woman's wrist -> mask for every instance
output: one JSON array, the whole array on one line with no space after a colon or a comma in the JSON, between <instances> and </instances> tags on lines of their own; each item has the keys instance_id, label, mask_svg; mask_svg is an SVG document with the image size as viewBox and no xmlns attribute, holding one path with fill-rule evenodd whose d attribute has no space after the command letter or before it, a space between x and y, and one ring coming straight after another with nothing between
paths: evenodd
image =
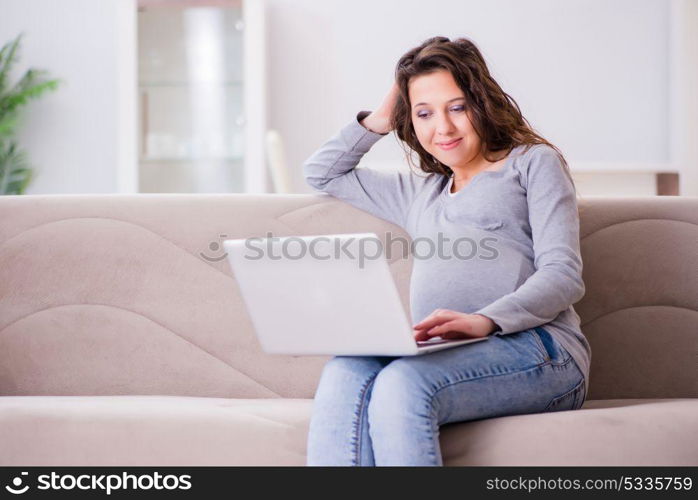
<instances>
[{"instance_id":1,"label":"woman's wrist","mask_svg":"<svg viewBox=\"0 0 698 500\"><path fill-rule=\"evenodd\" d=\"M501 329L492 319L488 317L481 314L477 314L477 316L479 316L484 319L488 327L488 330L487 335L489 335L497 331L500 331Z\"/></svg>"},{"instance_id":2,"label":"woman's wrist","mask_svg":"<svg viewBox=\"0 0 698 500\"><path fill-rule=\"evenodd\" d=\"M383 135L387 135L390 131L390 119L374 112L372 112L360 121L360 123L363 127L372 132Z\"/></svg>"}]
</instances>

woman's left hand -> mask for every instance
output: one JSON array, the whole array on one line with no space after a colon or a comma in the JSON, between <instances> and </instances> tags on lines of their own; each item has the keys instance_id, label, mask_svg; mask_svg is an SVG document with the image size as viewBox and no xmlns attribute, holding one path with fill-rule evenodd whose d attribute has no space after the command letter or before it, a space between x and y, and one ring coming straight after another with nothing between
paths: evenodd
<instances>
[{"instance_id":1,"label":"woman's left hand","mask_svg":"<svg viewBox=\"0 0 698 500\"><path fill-rule=\"evenodd\" d=\"M424 340L428 340L434 336L439 336L445 339L474 338L478 338L485 337L496 330L498 327L491 319L485 316L477 314L467 314L445 309L438 309L414 326L415 340L419 341Z\"/></svg>"}]
</instances>

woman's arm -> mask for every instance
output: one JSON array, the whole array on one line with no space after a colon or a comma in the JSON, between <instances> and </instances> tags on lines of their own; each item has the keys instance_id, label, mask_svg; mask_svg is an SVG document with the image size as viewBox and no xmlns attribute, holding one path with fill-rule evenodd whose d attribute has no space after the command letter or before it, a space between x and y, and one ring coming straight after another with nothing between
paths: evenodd
<instances>
[{"instance_id":1,"label":"woman's arm","mask_svg":"<svg viewBox=\"0 0 698 500\"><path fill-rule=\"evenodd\" d=\"M582 278L582 264L579 239L579 216L573 182L555 150L547 146L537 146L532 152L530 161L522 169L522 185L526 186L529 217L533 243L535 272L515 291L502 297L485 307L473 313L485 316L493 320L501 329L502 334L518 332L550 322L571 305L581 300L586 290Z\"/></svg>"},{"instance_id":2,"label":"woman's arm","mask_svg":"<svg viewBox=\"0 0 698 500\"><path fill-rule=\"evenodd\" d=\"M371 131L359 123L371 113L362 111L319 149L304 163L303 170L306 182L316 189L334 196L373 215L398 225L404 228L408 210L424 178L412 174L395 171L382 171L366 168L355 168L363 157L375 143L387 134L381 134Z\"/></svg>"}]
</instances>

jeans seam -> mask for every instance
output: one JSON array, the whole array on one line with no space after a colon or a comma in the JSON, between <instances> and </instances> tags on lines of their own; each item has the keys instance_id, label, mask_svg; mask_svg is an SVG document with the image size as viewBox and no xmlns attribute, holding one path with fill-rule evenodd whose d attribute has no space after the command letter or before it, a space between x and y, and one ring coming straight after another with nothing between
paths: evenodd
<instances>
[{"instance_id":1,"label":"jeans seam","mask_svg":"<svg viewBox=\"0 0 698 500\"><path fill-rule=\"evenodd\" d=\"M559 400L566 397L574 392L573 409L576 409L579 399L579 397L583 392L585 380L582 376L582 379L571 389L567 391L562 394L552 398L546 406L543 412L546 412L556 400Z\"/></svg>"},{"instance_id":2,"label":"jeans seam","mask_svg":"<svg viewBox=\"0 0 698 500\"><path fill-rule=\"evenodd\" d=\"M469 381L514 374L518 374L525 373L531 371L536 370L546 365L551 364L548 362L544 362L522 370L515 370L504 373L494 374L489 374L480 376L472 377L468 377L458 380L452 382L448 382L442 385L438 386L436 390L431 394L432 399L437 393L444 389L456 384Z\"/></svg>"},{"instance_id":3,"label":"jeans seam","mask_svg":"<svg viewBox=\"0 0 698 500\"><path fill-rule=\"evenodd\" d=\"M366 395L370 386L378 375L377 373L368 379L361 389L358 407L358 420L354 426L354 430L357 441L354 451L354 459L355 465L360 465L361 450L362 442L362 417L365 404Z\"/></svg>"},{"instance_id":4,"label":"jeans seam","mask_svg":"<svg viewBox=\"0 0 698 500\"><path fill-rule=\"evenodd\" d=\"M426 398L426 407L425 405L426 413L430 414L431 421L429 422L430 426L434 421L437 422L437 433L440 426L437 412L434 406L434 400L433 396ZM431 428L429 433L428 431L429 449L428 453L430 459L437 463L439 462L439 458L437 458L435 436ZM441 462L443 462L443 458L441 456Z\"/></svg>"},{"instance_id":5,"label":"jeans seam","mask_svg":"<svg viewBox=\"0 0 698 500\"><path fill-rule=\"evenodd\" d=\"M545 363L553 367L565 367L575 360L571 357L568 357L564 362L560 363L553 363L552 361L548 361L548 363Z\"/></svg>"},{"instance_id":6,"label":"jeans seam","mask_svg":"<svg viewBox=\"0 0 698 500\"><path fill-rule=\"evenodd\" d=\"M576 394L575 400L573 404L573 409L577 409L581 407L584 401L583 402L584 395L586 388L586 380L582 374L582 376L581 385L578 390Z\"/></svg>"}]
</instances>

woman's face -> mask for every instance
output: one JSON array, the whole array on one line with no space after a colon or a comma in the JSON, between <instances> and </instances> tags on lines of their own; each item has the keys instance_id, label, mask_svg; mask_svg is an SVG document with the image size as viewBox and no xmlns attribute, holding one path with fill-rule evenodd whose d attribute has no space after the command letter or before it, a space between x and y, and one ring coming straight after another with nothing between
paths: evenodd
<instances>
[{"instance_id":1,"label":"woman's face","mask_svg":"<svg viewBox=\"0 0 698 500\"><path fill-rule=\"evenodd\" d=\"M481 141L465 111L465 95L455 81L450 71L440 70L433 73L413 77L409 82L408 87L411 109L411 118L416 135L422 147L435 158L455 171L460 168L467 169L473 160L479 160L481 145ZM444 144L455 140L459 140L445 148Z\"/></svg>"}]
</instances>

